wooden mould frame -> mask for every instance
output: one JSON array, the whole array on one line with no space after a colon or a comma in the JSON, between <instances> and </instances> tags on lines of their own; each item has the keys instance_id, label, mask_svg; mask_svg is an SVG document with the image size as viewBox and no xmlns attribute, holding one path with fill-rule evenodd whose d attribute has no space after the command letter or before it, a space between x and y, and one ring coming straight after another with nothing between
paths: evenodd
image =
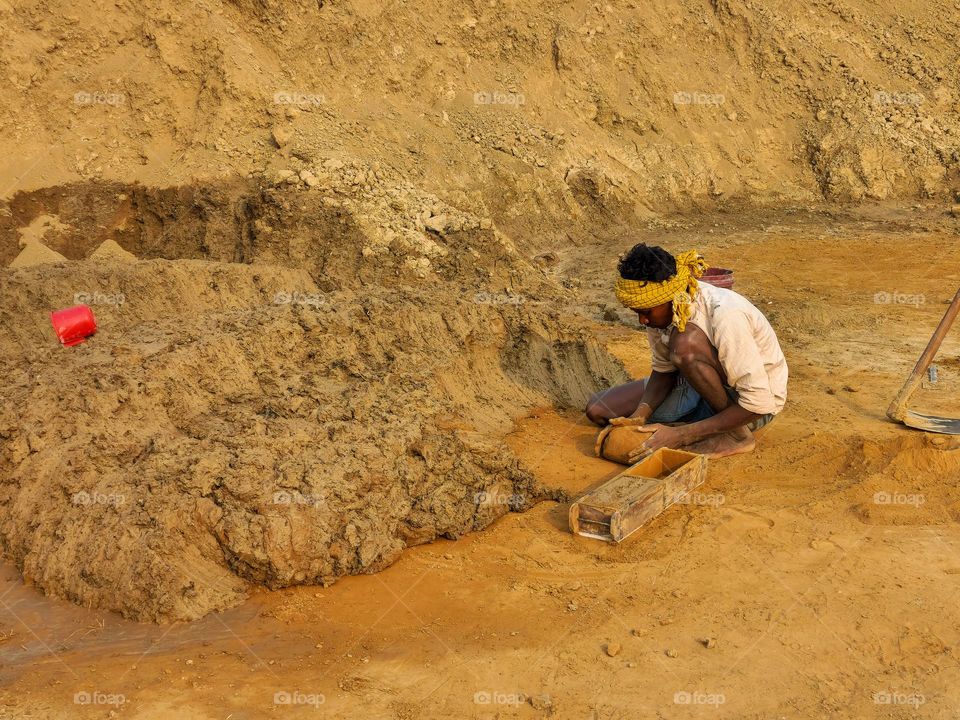
<instances>
[{"instance_id":1,"label":"wooden mould frame","mask_svg":"<svg viewBox=\"0 0 960 720\"><path fill-rule=\"evenodd\" d=\"M572 532L579 535L618 543L623 541L643 525L703 483L706 477L707 458L702 455L662 447L654 453L575 501L569 509L569 521Z\"/></svg>"}]
</instances>

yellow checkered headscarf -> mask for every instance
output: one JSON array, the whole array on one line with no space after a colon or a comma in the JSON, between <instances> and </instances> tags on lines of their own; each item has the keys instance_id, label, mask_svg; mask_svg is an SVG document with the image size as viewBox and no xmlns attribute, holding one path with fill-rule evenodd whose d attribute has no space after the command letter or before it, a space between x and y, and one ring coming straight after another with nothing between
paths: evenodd
<instances>
[{"instance_id":1,"label":"yellow checkered headscarf","mask_svg":"<svg viewBox=\"0 0 960 720\"><path fill-rule=\"evenodd\" d=\"M691 304L696 295L698 287L697 278L701 277L708 266L697 250L690 250L676 256L677 271L674 276L661 282L655 282L631 280L618 277L616 284L616 295L621 304L632 309L649 309L668 302L673 302L673 323L682 333L691 314Z\"/></svg>"}]
</instances>

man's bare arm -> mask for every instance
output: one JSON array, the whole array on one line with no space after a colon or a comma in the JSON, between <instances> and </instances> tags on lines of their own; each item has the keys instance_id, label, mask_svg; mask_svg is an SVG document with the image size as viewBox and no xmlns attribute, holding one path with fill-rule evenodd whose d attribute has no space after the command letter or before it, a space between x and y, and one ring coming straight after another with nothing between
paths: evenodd
<instances>
[{"instance_id":1,"label":"man's bare arm","mask_svg":"<svg viewBox=\"0 0 960 720\"><path fill-rule=\"evenodd\" d=\"M624 418L615 418L610 421L610 425L643 425L668 396L676 381L676 372L668 372L652 371L645 386L639 405L632 415Z\"/></svg>"}]
</instances>

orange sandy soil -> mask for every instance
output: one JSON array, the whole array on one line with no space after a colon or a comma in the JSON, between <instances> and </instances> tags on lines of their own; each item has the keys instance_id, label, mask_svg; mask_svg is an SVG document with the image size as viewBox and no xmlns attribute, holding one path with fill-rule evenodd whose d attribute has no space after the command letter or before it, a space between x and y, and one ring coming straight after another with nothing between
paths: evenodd
<instances>
[{"instance_id":1,"label":"orange sandy soil","mask_svg":"<svg viewBox=\"0 0 960 720\"><path fill-rule=\"evenodd\" d=\"M381 574L343 579L332 586L257 593L244 606L186 625L146 626L43 598L7 567L0 590L0 717L252 718L269 717L462 718L955 718L960 716L960 627L956 621L960 570L960 446L955 438L928 435L886 422L884 411L960 284L960 248L954 227L911 220L845 223L823 219L794 222L703 235L699 245L713 264L736 268L738 288L768 314L780 337L792 371L788 409L762 434L757 453L711 462L698 504L675 505L619 547L570 535L565 504L544 502L524 514L510 514L482 533L413 549ZM622 468L591 456L595 430L577 410L543 410L520 422L507 443L542 480L577 494L610 478ZM560 268L580 280L584 296L609 297L607 280L621 240L561 251ZM921 408L958 412L959 327L939 355L940 382L916 399ZM597 332L638 376L647 369L643 338L625 323L597 323ZM77 692L124 695L124 704L76 704ZM923 295L923 302L876 303L880 292ZM689 244L690 233L661 233L671 250ZM298 704L275 704L275 693L297 693ZM901 498L899 503L874 502L878 492Z\"/></svg>"}]
</instances>

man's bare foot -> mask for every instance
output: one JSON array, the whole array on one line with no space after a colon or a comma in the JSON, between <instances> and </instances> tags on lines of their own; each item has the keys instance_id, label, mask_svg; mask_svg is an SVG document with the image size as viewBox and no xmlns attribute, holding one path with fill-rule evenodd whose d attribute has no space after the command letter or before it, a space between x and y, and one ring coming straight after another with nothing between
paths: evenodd
<instances>
[{"instance_id":1,"label":"man's bare foot","mask_svg":"<svg viewBox=\"0 0 960 720\"><path fill-rule=\"evenodd\" d=\"M739 429L741 430L719 434L684 446L680 449L690 452L701 454L711 458L718 458L738 454L752 452L755 448L756 442L752 432L746 428Z\"/></svg>"}]
</instances>

